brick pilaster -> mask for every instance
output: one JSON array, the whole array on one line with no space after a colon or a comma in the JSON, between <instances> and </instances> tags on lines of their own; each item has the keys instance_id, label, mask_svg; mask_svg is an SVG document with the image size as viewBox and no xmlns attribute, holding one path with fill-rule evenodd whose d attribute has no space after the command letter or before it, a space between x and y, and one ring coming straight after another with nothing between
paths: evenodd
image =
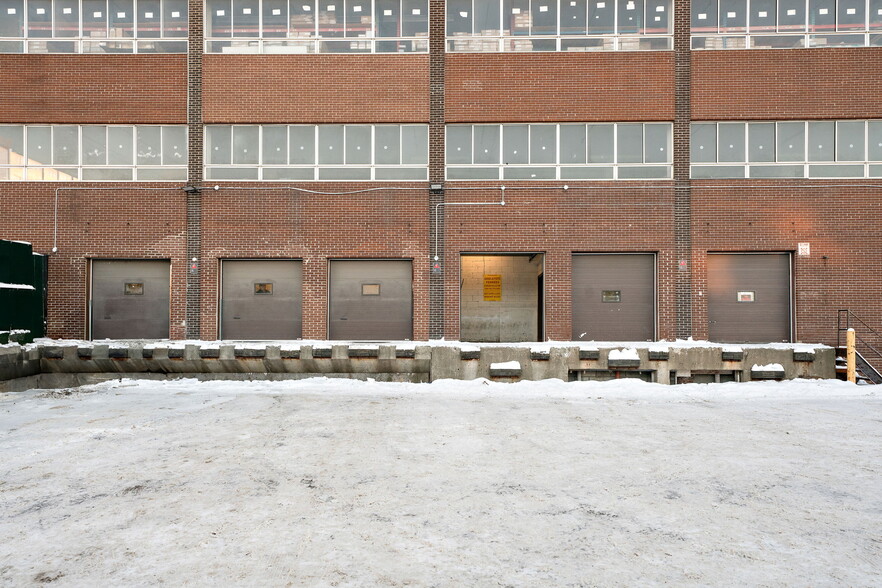
<instances>
[{"instance_id":1,"label":"brick pilaster","mask_svg":"<svg viewBox=\"0 0 882 588\"><path fill-rule=\"evenodd\" d=\"M199 0L189 0L189 20L187 73L188 87L187 110L188 138L188 186L193 187L201 186L203 178L202 72L203 36L203 2ZM188 264L186 291L186 333L188 338L195 339L201 338L200 322L201 294L201 237L202 209L201 194L199 190L190 189L187 193L186 210L186 245Z\"/></svg>"},{"instance_id":2,"label":"brick pilaster","mask_svg":"<svg viewBox=\"0 0 882 588\"><path fill-rule=\"evenodd\" d=\"M429 174L430 184L443 186L445 174L445 83L445 25L446 15L444 0L430 0L430 29L429 120ZM444 280L445 270L443 214L434 214L439 204L444 202L445 194L443 188L430 191L429 204L429 246L432 258L431 263L429 287L429 339L438 339L444 337ZM437 241L439 251L434 250ZM437 253L438 259L433 259Z\"/></svg>"},{"instance_id":3,"label":"brick pilaster","mask_svg":"<svg viewBox=\"0 0 882 588\"><path fill-rule=\"evenodd\" d=\"M674 204L674 234L677 266L675 283L676 297L676 333L678 338L687 338L692 335L692 222L690 167L691 80L691 0L677 0L675 10L674 34L675 72L675 115L673 131L673 170L675 187Z\"/></svg>"}]
</instances>

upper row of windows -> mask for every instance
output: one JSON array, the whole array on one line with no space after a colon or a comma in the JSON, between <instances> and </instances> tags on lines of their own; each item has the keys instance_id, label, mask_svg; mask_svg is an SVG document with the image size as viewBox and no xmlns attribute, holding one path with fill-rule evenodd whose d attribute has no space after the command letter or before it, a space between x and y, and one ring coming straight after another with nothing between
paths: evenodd
<instances>
[{"instance_id":1,"label":"upper row of windows","mask_svg":"<svg viewBox=\"0 0 882 588\"><path fill-rule=\"evenodd\" d=\"M654 123L568 123L447 125L445 148L447 180L575 180L670 179L672 175L672 122ZM354 125L209 125L205 127L205 179L281 181L348 180L427 181L430 143L426 124ZM693 122L690 146L693 178L851 178L882 177L882 120L845 120L841 121ZM187 177L187 132L185 126L77 125L0 125L0 181L61 181L185 181Z\"/></svg>"},{"instance_id":2,"label":"upper row of windows","mask_svg":"<svg viewBox=\"0 0 882 588\"><path fill-rule=\"evenodd\" d=\"M428 53L429 0L205 0L205 51L211 53ZM456 52L667 50L672 49L673 0L446 0L447 51ZM188 0L0 0L0 53L186 53ZM692 48L703 49L850 46L882 46L882 0L692 0Z\"/></svg>"}]
</instances>

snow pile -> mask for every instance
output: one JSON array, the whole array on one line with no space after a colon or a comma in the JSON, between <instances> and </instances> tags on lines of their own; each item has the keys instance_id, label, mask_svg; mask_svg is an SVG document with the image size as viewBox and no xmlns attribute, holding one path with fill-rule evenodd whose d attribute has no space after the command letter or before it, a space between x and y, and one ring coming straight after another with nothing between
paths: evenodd
<instances>
[{"instance_id":1,"label":"snow pile","mask_svg":"<svg viewBox=\"0 0 882 588\"><path fill-rule=\"evenodd\" d=\"M32 291L36 289L33 285L21 284L8 283L0 282L0 289L30 290Z\"/></svg>"},{"instance_id":2,"label":"snow pile","mask_svg":"<svg viewBox=\"0 0 882 588\"><path fill-rule=\"evenodd\" d=\"M626 348L621 350L617 349L611 350L609 353L609 360L639 360L639 356L636 348Z\"/></svg>"},{"instance_id":3,"label":"snow pile","mask_svg":"<svg viewBox=\"0 0 882 588\"><path fill-rule=\"evenodd\" d=\"M506 362L490 363L490 371L497 370L520 370L521 366L519 362L515 360L510 361Z\"/></svg>"},{"instance_id":4,"label":"snow pile","mask_svg":"<svg viewBox=\"0 0 882 588\"><path fill-rule=\"evenodd\" d=\"M773 364L761 365L754 364L751 369L752 372L784 372L784 366L778 363L771 363Z\"/></svg>"}]
</instances>

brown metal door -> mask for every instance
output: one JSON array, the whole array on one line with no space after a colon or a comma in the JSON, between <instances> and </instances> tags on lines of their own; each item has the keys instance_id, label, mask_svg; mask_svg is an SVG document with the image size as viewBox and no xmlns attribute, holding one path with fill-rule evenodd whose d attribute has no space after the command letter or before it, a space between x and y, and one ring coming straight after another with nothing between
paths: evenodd
<instances>
[{"instance_id":1,"label":"brown metal door","mask_svg":"<svg viewBox=\"0 0 882 588\"><path fill-rule=\"evenodd\" d=\"M791 335L790 254L711 254L707 256L708 286L708 336L711 341L739 343L746 342L790 342Z\"/></svg>"},{"instance_id":2,"label":"brown metal door","mask_svg":"<svg viewBox=\"0 0 882 588\"><path fill-rule=\"evenodd\" d=\"M302 262L291 260L230 260L222 262L221 338L226 339L255 340L299 339L302 335Z\"/></svg>"},{"instance_id":3,"label":"brown metal door","mask_svg":"<svg viewBox=\"0 0 882 588\"><path fill-rule=\"evenodd\" d=\"M651 254L582 254L572 256L572 340L640 341L655 339L655 256Z\"/></svg>"},{"instance_id":4,"label":"brown metal door","mask_svg":"<svg viewBox=\"0 0 882 588\"><path fill-rule=\"evenodd\" d=\"M169 337L170 269L170 261L120 261L94 260L92 264L91 304L91 339L128 339L137 338L160 339Z\"/></svg>"},{"instance_id":5,"label":"brown metal door","mask_svg":"<svg viewBox=\"0 0 882 588\"><path fill-rule=\"evenodd\" d=\"M400 340L411 339L413 335L412 310L412 265L410 261L392 260L336 260L330 262L329 338L336 340Z\"/></svg>"}]
</instances>

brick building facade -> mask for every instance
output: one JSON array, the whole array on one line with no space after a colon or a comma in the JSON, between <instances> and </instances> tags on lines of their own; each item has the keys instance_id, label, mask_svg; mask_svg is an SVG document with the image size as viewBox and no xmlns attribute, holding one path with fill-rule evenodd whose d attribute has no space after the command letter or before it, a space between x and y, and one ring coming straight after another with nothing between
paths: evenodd
<instances>
[{"instance_id":1,"label":"brick building facade","mask_svg":"<svg viewBox=\"0 0 882 588\"><path fill-rule=\"evenodd\" d=\"M48 332L52 337L141 336L124 307L128 300L145 308L155 289L138 271L137 260L168 261L167 313L159 312L171 338L236 338L237 323L258 312L295 325L280 334L268 327L265 338L386 338L504 340L711 338L724 341L836 342L836 310L849 309L880 331L882 321L882 2L875 0L736 2L697 1L421 0L318 2L162 0L162 18L135 2L1 0L0 28L0 238L33 242L35 251L50 254ZM230 261L292 260L278 275L245 272L236 291ZM95 273L95 260L120 261L119 288Z\"/></svg>"}]
</instances>

